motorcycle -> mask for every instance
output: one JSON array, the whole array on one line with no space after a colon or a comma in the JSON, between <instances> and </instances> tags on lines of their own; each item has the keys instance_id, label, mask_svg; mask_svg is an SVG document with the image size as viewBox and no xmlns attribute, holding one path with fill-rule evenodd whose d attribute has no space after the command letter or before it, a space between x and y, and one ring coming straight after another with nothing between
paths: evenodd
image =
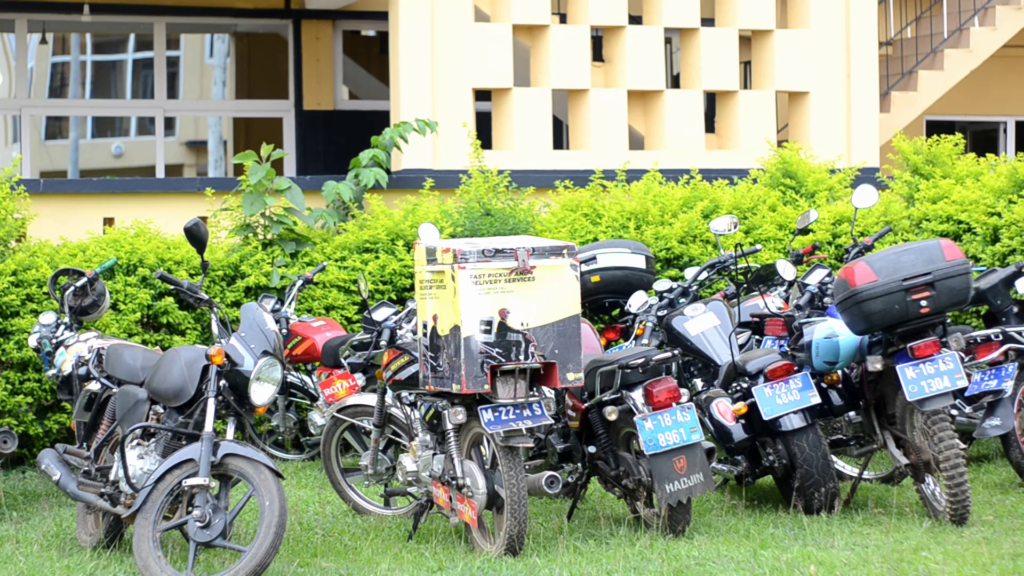
<instances>
[{"instance_id":1,"label":"motorcycle","mask_svg":"<svg viewBox=\"0 0 1024 576\"><path fill-rule=\"evenodd\" d=\"M201 291L210 263L204 259L209 234L201 220L193 219L185 227L185 236L199 255L203 277L197 285L158 271L154 277L176 289L184 301L209 313L216 344L209 347L179 346L162 353L135 344L109 341L96 333L77 335L82 324L105 310L110 298L98 277L113 265L113 260L62 285L58 299L61 314L43 313L28 342L42 357L49 376L71 386L77 444L44 449L37 458L37 468L70 498L84 506L88 514L78 516L78 535L108 544L121 536L125 524L134 523L133 552L138 567L144 575L207 572L261 575L278 553L286 526L287 507L279 470L267 456L251 446L233 440L237 419L272 400L282 384L284 368L281 341L271 317L254 302L243 305L238 330L233 332L221 306ZM218 413L228 414L225 438L217 438L214 426Z\"/></svg>"}]
</instances>

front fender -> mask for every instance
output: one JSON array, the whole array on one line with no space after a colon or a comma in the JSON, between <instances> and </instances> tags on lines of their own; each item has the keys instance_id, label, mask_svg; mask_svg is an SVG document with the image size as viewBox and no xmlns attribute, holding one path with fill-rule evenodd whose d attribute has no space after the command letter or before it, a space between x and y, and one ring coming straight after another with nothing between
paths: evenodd
<instances>
[{"instance_id":1,"label":"front fender","mask_svg":"<svg viewBox=\"0 0 1024 576\"><path fill-rule=\"evenodd\" d=\"M181 464L191 461L199 462L200 452L200 442L194 442L176 451L161 464L152 474L137 496L133 505L122 517L131 520L145 502L154 485L164 476L174 468ZM284 478L282 473L270 458L258 450L246 444L237 441L221 439L214 439L212 464L216 464L226 456L238 456L252 460L264 465L280 478Z\"/></svg>"}]
</instances>

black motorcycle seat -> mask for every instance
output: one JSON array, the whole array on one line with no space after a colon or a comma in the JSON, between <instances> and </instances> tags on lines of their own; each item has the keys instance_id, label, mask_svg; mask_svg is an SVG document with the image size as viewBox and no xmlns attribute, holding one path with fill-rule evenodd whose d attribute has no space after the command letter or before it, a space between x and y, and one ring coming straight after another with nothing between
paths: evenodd
<instances>
[{"instance_id":1,"label":"black motorcycle seat","mask_svg":"<svg viewBox=\"0 0 1024 576\"><path fill-rule=\"evenodd\" d=\"M203 372L208 363L205 348L200 346L179 346L164 352L146 378L142 386L154 400L168 407L181 406L190 400L198 389Z\"/></svg>"},{"instance_id":2,"label":"black motorcycle seat","mask_svg":"<svg viewBox=\"0 0 1024 576\"><path fill-rule=\"evenodd\" d=\"M750 377L757 376L773 363L783 360L783 357L774 349L757 349L746 352L737 357L735 363L735 368L739 374Z\"/></svg>"},{"instance_id":3,"label":"black motorcycle seat","mask_svg":"<svg viewBox=\"0 0 1024 576\"><path fill-rule=\"evenodd\" d=\"M321 357L320 362L322 366L330 368L342 368L344 364L340 355L340 351L349 342L363 333L358 332L334 337L326 341L321 350Z\"/></svg>"},{"instance_id":4,"label":"black motorcycle seat","mask_svg":"<svg viewBox=\"0 0 1024 576\"><path fill-rule=\"evenodd\" d=\"M154 366L161 357L160 353L143 346L125 343L118 343L107 346L103 359L103 370L109 376L122 383L140 385L150 373Z\"/></svg>"},{"instance_id":5,"label":"black motorcycle seat","mask_svg":"<svg viewBox=\"0 0 1024 576\"><path fill-rule=\"evenodd\" d=\"M598 381L598 372L603 368L614 365L621 361L631 361L655 356L662 351L655 348L647 347L636 347L608 354L603 354L590 356L585 362L584 375L584 389L591 394L595 393ZM644 370L623 370L619 386L635 384L664 374L664 368L657 366ZM601 381L603 390L607 390L614 384L617 371L611 370L604 373Z\"/></svg>"}]
</instances>

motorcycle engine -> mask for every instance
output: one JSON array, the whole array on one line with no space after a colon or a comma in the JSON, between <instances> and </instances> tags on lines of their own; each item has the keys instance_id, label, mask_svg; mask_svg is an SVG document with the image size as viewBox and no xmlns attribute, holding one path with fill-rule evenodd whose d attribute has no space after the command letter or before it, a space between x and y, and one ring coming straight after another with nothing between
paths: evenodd
<instances>
[{"instance_id":1,"label":"motorcycle engine","mask_svg":"<svg viewBox=\"0 0 1024 576\"><path fill-rule=\"evenodd\" d=\"M151 440L134 439L125 446L126 470L136 488L143 486L148 479L164 460L158 453L155 441ZM115 463L112 474L118 479L120 489L125 493L129 494L133 492L130 488L122 473L122 468L120 460L120 452L115 454Z\"/></svg>"}]
</instances>

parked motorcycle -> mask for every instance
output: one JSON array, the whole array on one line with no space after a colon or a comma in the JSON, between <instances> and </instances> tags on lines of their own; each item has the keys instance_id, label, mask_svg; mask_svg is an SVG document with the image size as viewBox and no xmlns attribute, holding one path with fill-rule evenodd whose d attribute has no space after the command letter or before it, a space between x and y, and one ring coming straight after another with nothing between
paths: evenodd
<instances>
[{"instance_id":1,"label":"parked motorcycle","mask_svg":"<svg viewBox=\"0 0 1024 576\"><path fill-rule=\"evenodd\" d=\"M121 535L124 523L134 523L133 552L142 574L217 573L262 574L279 551L285 530L287 507L279 469L258 449L233 440L237 419L270 402L281 387L284 369L281 341L271 317L254 302L242 306L239 329L233 332L221 307L201 290L210 263L204 259L209 234L201 220L193 219L185 227L186 238L199 254L203 276L197 285L158 271L155 277L174 288L184 301L209 313L216 344L210 347L180 346L162 353L129 343L113 342L76 348L80 326L105 311L109 296L97 279L114 261L62 284L58 299L62 317L45 313L30 337L30 345L39 352L53 377L68 373L75 408L76 444L44 449L37 458L37 467L73 500L84 505L89 514L79 515L78 536L108 543ZM217 439L214 426L218 413L228 414L226 438ZM97 333L86 341L102 339Z\"/></svg>"}]
</instances>

